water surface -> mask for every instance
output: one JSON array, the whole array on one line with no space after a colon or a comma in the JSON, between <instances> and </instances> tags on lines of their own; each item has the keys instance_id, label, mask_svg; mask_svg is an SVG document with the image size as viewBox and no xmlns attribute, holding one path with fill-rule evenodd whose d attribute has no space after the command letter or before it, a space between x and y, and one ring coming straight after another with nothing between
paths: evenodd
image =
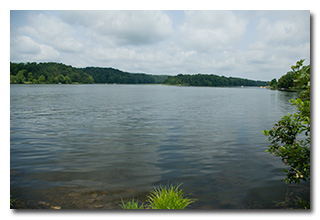
<instances>
[{"instance_id":1,"label":"water surface","mask_svg":"<svg viewBox=\"0 0 320 220\"><path fill-rule=\"evenodd\" d=\"M308 194L310 188L305 185L291 187L284 183L283 163L276 157L264 152L268 147L267 139L260 131L271 128L285 113L295 111L288 101L297 94L257 88L221 88L199 87L181 87L157 85L11 85L10 105L11 149L11 194L20 199L20 206L26 208L58 206L62 208L81 209L118 209L120 201L133 198L144 200L147 194L155 185L180 184L185 193L198 201L189 207L197 209L252 208L279 208L277 204L285 199L288 194Z\"/></svg>"}]
</instances>

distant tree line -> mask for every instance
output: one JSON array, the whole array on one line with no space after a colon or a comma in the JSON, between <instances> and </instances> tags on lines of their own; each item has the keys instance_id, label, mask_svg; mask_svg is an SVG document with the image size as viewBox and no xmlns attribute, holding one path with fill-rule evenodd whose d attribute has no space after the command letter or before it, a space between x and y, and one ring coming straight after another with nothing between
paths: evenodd
<instances>
[{"instance_id":1,"label":"distant tree line","mask_svg":"<svg viewBox=\"0 0 320 220\"><path fill-rule=\"evenodd\" d=\"M161 84L169 76L161 75L157 75L139 74L124 72L116 69L110 68L89 67L83 68L77 68L63 64L59 63L10 63L10 83L13 84L59 84L57 83L66 84L79 83L83 84L98 83L107 83L130 84Z\"/></svg>"},{"instance_id":2,"label":"distant tree line","mask_svg":"<svg viewBox=\"0 0 320 220\"><path fill-rule=\"evenodd\" d=\"M220 76L211 74L211 75L204 74L190 75L186 75L180 74L176 76L169 76L164 82L164 84L171 85L193 86L203 86L222 87L226 87L247 86L265 86L267 82L261 81L256 81L247 79L231 77Z\"/></svg>"},{"instance_id":3,"label":"distant tree line","mask_svg":"<svg viewBox=\"0 0 320 220\"><path fill-rule=\"evenodd\" d=\"M82 83L87 84L94 83L94 80L92 76L86 73L81 69L66 65L58 63L38 63L32 62L34 63L10 63L10 83L15 84L55 84L60 83L65 84L78 83Z\"/></svg>"},{"instance_id":4,"label":"distant tree line","mask_svg":"<svg viewBox=\"0 0 320 220\"><path fill-rule=\"evenodd\" d=\"M167 79L168 76L164 75L152 75L140 73L132 73L124 72L120 70L112 68L91 67L87 67L82 69L82 70L90 75L94 78L94 82L97 83L108 83L129 84L160 84Z\"/></svg>"},{"instance_id":5,"label":"distant tree line","mask_svg":"<svg viewBox=\"0 0 320 220\"><path fill-rule=\"evenodd\" d=\"M13 84L72 84L76 83L87 84L94 83L139 84L161 84L172 85L195 86L217 86L221 87L246 86L265 86L267 82L246 79L213 75L200 74L194 75L184 75L180 74L176 76L160 75L153 75L141 73L131 73L112 68L91 67L81 68L77 68L63 64L50 62L48 63L40 63L31 62L27 63L10 63L10 83Z\"/></svg>"}]
</instances>

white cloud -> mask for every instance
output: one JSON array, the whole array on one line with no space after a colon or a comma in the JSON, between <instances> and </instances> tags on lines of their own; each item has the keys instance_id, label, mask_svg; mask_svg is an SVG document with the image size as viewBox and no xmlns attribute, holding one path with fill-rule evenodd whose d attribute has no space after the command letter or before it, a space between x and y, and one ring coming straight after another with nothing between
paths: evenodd
<instances>
[{"instance_id":1,"label":"white cloud","mask_svg":"<svg viewBox=\"0 0 320 220\"><path fill-rule=\"evenodd\" d=\"M304 21L304 19L294 19L278 20L273 22L264 18L262 18L259 22L257 29L259 36L260 40L266 43L271 45L269 46L277 46L283 44L292 46L309 41L310 31L310 25L308 21Z\"/></svg>"},{"instance_id":2,"label":"white cloud","mask_svg":"<svg viewBox=\"0 0 320 220\"><path fill-rule=\"evenodd\" d=\"M30 22L26 25L18 29L18 33L23 33L29 35L38 40L58 50L69 52L78 52L82 49L82 45L77 40L75 36L75 32L73 27L61 21L59 18L42 14L43 13L33 15L30 19Z\"/></svg>"},{"instance_id":3,"label":"white cloud","mask_svg":"<svg viewBox=\"0 0 320 220\"><path fill-rule=\"evenodd\" d=\"M271 11L269 15L268 12L262 12L257 20L256 31L256 40L250 44L246 51L242 51L242 57L243 64L255 67L256 71L260 71L264 74L264 78L267 80L271 78L278 78L290 70L290 66L295 64L299 59L306 59L306 64L310 64L310 17L308 11L280 11L282 12Z\"/></svg>"},{"instance_id":4,"label":"white cloud","mask_svg":"<svg viewBox=\"0 0 320 220\"><path fill-rule=\"evenodd\" d=\"M34 41L34 40L27 36L16 36L11 38L11 52L10 56L11 61L16 62L24 61L24 62L28 61L32 62L37 61L35 62L46 61L51 61L53 60L58 61L60 56L60 53L48 45L40 44Z\"/></svg>"},{"instance_id":5,"label":"white cloud","mask_svg":"<svg viewBox=\"0 0 320 220\"><path fill-rule=\"evenodd\" d=\"M35 60L50 61L50 60L59 61L60 55L60 53L51 47L47 45L40 45L41 51L40 53L35 56Z\"/></svg>"},{"instance_id":6,"label":"white cloud","mask_svg":"<svg viewBox=\"0 0 320 220\"><path fill-rule=\"evenodd\" d=\"M236 43L240 41L245 34L246 30L247 21L243 18L239 17L234 13L230 11L186 11L186 15L185 22L180 28L179 38L182 40L183 46L196 49L202 51L207 51L219 49L222 49L226 47L232 47Z\"/></svg>"},{"instance_id":7,"label":"white cloud","mask_svg":"<svg viewBox=\"0 0 320 220\"><path fill-rule=\"evenodd\" d=\"M16 53L29 54L38 54L41 50L40 46L29 37L24 35L22 36L18 36L12 39L11 42L11 48L12 52Z\"/></svg>"}]
</instances>

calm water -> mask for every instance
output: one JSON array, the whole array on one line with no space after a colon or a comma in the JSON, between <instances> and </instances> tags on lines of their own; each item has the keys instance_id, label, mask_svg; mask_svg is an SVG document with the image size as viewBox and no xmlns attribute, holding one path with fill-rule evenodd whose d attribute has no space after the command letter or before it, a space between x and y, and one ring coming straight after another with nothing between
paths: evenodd
<instances>
[{"instance_id":1,"label":"calm water","mask_svg":"<svg viewBox=\"0 0 320 220\"><path fill-rule=\"evenodd\" d=\"M198 201L189 207L196 209L255 208L277 208L276 202L284 201L286 197L298 194L308 195L309 187L305 185L294 187L284 184L283 164L281 160L263 151L267 148L267 139L260 131L271 128L285 113L294 111L288 100L295 97L295 93L289 93L257 88L218 88L196 87L178 87L158 85L11 85L11 116L11 195L17 198L21 207L27 208L59 206L63 208L80 209L119 209L121 198L125 200L135 198L145 201L147 193L156 185L180 184L185 193Z\"/></svg>"}]
</instances>

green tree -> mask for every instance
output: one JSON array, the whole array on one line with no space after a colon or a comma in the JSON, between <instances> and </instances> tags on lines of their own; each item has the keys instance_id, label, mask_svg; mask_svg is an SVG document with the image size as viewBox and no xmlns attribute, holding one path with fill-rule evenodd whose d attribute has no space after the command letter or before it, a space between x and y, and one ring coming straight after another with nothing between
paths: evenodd
<instances>
[{"instance_id":1,"label":"green tree","mask_svg":"<svg viewBox=\"0 0 320 220\"><path fill-rule=\"evenodd\" d=\"M282 119L277 123L274 126L271 130L264 130L263 134L269 136L267 141L271 141L271 144L266 151L281 158L285 165L289 167L288 169L284 169L287 175L285 180L289 183L298 183L302 180L306 181L310 181L310 65L304 66L303 65L304 60L299 60L296 65L291 67L292 71L290 73L294 78L295 88L299 90L298 97L289 101L297 107L297 112L293 114L288 114L282 117Z\"/></svg>"},{"instance_id":2,"label":"green tree","mask_svg":"<svg viewBox=\"0 0 320 220\"><path fill-rule=\"evenodd\" d=\"M45 83L46 79L44 75L41 75L38 80L38 81L40 84Z\"/></svg>"},{"instance_id":3,"label":"green tree","mask_svg":"<svg viewBox=\"0 0 320 220\"><path fill-rule=\"evenodd\" d=\"M287 74L282 76L278 81L277 86L279 89L283 89L288 90L294 86L294 77L293 72L288 72Z\"/></svg>"},{"instance_id":4,"label":"green tree","mask_svg":"<svg viewBox=\"0 0 320 220\"><path fill-rule=\"evenodd\" d=\"M48 74L47 77L47 79L45 83L50 84L54 84L55 83L55 79L54 75L50 74Z\"/></svg>"},{"instance_id":5,"label":"green tree","mask_svg":"<svg viewBox=\"0 0 320 220\"><path fill-rule=\"evenodd\" d=\"M27 80L26 79L24 74L28 71L26 70L21 70L17 73L16 78L17 83L23 83Z\"/></svg>"},{"instance_id":6,"label":"green tree","mask_svg":"<svg viewBox=\"0 0 320 220\"><path fill-rule=\"evenodd\" d=\"M55 77L54 81L57 83L65 83L66 79L65 78L62 74L60 74L56 77Z\"/></svg>"},{"instance_id":7,"label":"green tree","mask_svg":"<svg viewBox=\"0 0 320 220\"><path fill-rule=\"evenodd\" d=\"M36 79L33 79L32 82L34 84L38 84L40 82Z\"/></svg>"},{"instance_id":8,"label":"green tree","mask_svg":"<svg viewBox=\"0 0 320 220\"><path fill-rule=\"evenodd\" d=\"M72 82L69 76L66 76L65 79L65 83L67 84L71 84Z\"/></svg>"},{"instance_id":9,"label":"green tree","mask_svg":"<svg viewBox=\"0 0 320 220\"><path fill-rule=\"evenodd\" d=\"M33 78L34 80L33 75L33 74L34 73L30 72L28 74L28 80L29 82L33 82Z\"/></svg>"},{"instance_id":10,"label":"green tree","mask_svg":"<svg viewBox=\"0 0 320 220\"><path fill-rule=\"evenodd\" d=\"M274 80L273 78L269 84L270 88L273 89L277 89L277 80L275 77Z\"/></svg>"},{"instance_id":11,"label":"green tree","mask_svg":"<svg viewBox=\"0 0 320 220\"><path fill-rule=\"evenodd\" d=\"M16 76L14 75L10 75L10 83L12 84L16 84L17 82Z\"/></svg>"}]
</instances>

